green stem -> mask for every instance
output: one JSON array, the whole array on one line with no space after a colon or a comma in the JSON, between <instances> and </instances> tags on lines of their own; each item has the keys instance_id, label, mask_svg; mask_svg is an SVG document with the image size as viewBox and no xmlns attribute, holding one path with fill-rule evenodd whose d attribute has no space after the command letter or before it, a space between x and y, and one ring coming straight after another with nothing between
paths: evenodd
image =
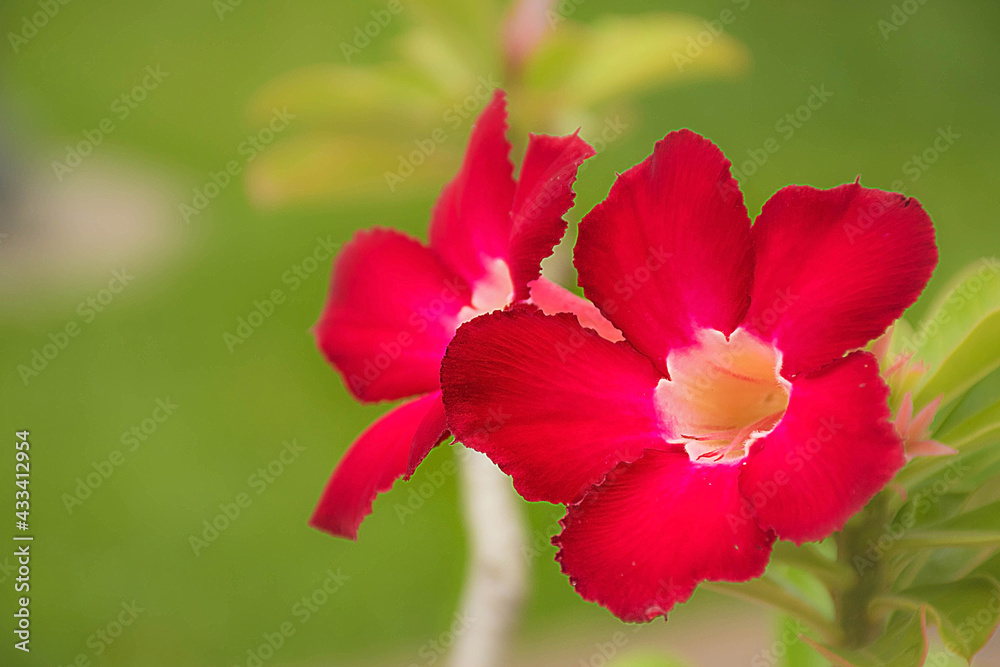
<instances>
[{"instance_id":1,"label":"green stem","mask_svg":"<svg viewBox=\"0 0 1000 667\"><path fill-rule=\"evenodd\" d=\"M877 541L886 523L895 512L894 508L899 501L890 491L882 491L872 500L865 509L849 522L842 532L835 535L838 563L855 571L856 579L852 584L840 589L833 595L836 612L836 621L849 648L858 648L869 644L879 636L882 619L872 613L870 603L873 597L888 589L887 569L888 565L885 556L869 559L866 554L871 542ZM862 558L864 567L856 565L857 556Z\"/></svg>"},{"instance_id":2,"label":"green stem","mask_svg":"<svg viewBox=\"0 0 1000 667\"><path fill-rule=\"evenodd\" d=\"M890 594L874 596L870 603L870 607L888 607L894 610L917 611L923 606L920 602L907 598Z\"/></svg>"},{"instance_id":3,"label":"green stem","mask_svg":"<svg viewBox=\"0 0 1000 667\"><path fill-rule=\"evenodd\" d=\"M748 582L737 584L726 582L710 582L701 585L709 590L732 597L765 604L784 612L795 618L803 620L822 634L828 643L839 643L841 639L841 631L831 619L814 607L766 577Z\"/></svg>"},{"instance_id":4,"label":"green stem","mask_svg":"<svg viewBox=\"0 0 1000 667\"><path fill-rule=\"evenodd\" d=\"M893 547L894 550L900 550L922 548L984 546L1000 545L1000 533L989 531L944 531L922 530L909 533L898 539Z\"/></svg>"},{"instance_id":5,"label":"green stem","mask_svg":"<svg viewBox=\"0 0 1000 667\"><path fill-rule=\"evenodd\" d=\"M806 571L819 579L831 590L841 589L854 583L856 576L853 570L842 563L831 560L825 556L812 544L804 544L800 546L796 546L789 542L778 542L774 547L772 553L772 560Z\"/></svg>"}]
</instances>

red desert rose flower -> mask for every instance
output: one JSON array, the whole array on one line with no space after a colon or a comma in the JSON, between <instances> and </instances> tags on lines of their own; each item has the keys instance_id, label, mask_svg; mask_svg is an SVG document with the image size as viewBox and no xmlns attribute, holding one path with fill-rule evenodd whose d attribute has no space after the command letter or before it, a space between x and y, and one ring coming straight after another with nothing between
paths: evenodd
<instances>
[{"instance_id":1,"label":"red desert rose flower","mask_svg":"<svg viewBox=\"0 0 1000 667\"><path fill-rule=\"evenodd\" d=\"M595 153L577 134L561 137L531 135L518 181L513 178L504 93L497 91L474 126L461 170L441 194L433 210L429 233L429 247L397 231L381 228L360 232L346 245L336 260L327 302L315 329L316 342L359 401L372 402L418 396L387 413L358 438L335 469L311 520L313 527L356 540L358 526L371 510L376 493L387 491L398 477L409 476L429 451L448 436L439 385L440 362L459 324L513 302L528 301L548 312L577 309L583 318L601 319L593 305L540 277L540 264L560 240L567 226L562 217L575 198L571 187L580 164Z\"/></svg>"},{"instance_id":2,"label":"red desert rose flower","mask_svg":"<svg viewBox=\"0 0 1000 667\"><path fill-rule=\"evenodd\" d=\"M509 475L524 498L568 504L557 558L582 597L601 603L626 621L648 621L687 599L701 580L745 581L763 574L774 540L817 541L837 530L891 479L904 462L903 442L889 421L888 392L872 354L858 350L888 327L921 293L938 259L932 223L916 200L852 183L827 190L791 185L774 194L752 226L727 159L714 144L689 131L679 131L658 142L651 157L619 176L609 195L582 221L574 257L583 290L608 320L598 328L567 314L548 315L522 304L465 323L451 343L442 366L443 399L451 430L467 446L485 453ZM492 410L511 416L498 428L481 428Z\"/></svg>"}]
</instances>

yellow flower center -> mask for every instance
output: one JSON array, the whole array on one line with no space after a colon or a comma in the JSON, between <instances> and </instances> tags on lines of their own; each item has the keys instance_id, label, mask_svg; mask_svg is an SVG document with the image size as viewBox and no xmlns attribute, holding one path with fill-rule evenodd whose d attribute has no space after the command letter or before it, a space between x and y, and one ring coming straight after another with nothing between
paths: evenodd
<instances>
[{"instance_id":1,"label":"yellow flower center","mask_svg":"<svg viewBox=\"0 0 1000 667\"><path fill-rule=\"evenodd\" d=\"M656 390L657 403L664 421L671 426L676 438L682 440L692 461L707 463L737 460L743 457L753 441L771 431L781 419L788 404L792 384L780 376L781 355L775 348L742 329L737 329L728 340L719 331L704 329L699 332L697 342L687 348L671 351L666 359L670 379L661 379Z\"/></svg>"}]
</instances>

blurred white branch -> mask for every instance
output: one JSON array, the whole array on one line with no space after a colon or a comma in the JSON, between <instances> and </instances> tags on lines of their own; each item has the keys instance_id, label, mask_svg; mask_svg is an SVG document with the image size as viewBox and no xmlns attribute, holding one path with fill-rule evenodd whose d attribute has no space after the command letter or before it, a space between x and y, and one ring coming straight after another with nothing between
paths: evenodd
<instances>
[{"instance_id":1,"label":"blurred white branch","mask_svg":"<svg viewBox=\"0 0 1000 667\"><path fill-rule=\"evenodd\" d=\"M449 662L450 667L499 667L506 664L505 652L512 643L511 636L518 624L527 586L527 561L523 554L527 536L518 496L514 492L510 479L482 453L464 449L459 455L461 472L460 479L469 549L469 567L459 615L466 629L458 635Z\"/></svg>"}]
</instances>

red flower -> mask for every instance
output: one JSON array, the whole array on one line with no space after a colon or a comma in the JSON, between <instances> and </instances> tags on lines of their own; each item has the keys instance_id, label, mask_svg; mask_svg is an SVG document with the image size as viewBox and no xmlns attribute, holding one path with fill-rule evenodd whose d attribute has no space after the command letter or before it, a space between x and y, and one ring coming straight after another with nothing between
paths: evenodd
<instances>
[{"instance_id":1,"label":"red flower","mask_svg":"<svg viewBox=\"0 0 1000 667\"><path fill-rule=\"evenodd\" d=\"M524 498L569 504L556 556L579 593L629 621L649 620L688 598L700 580L749 580L763 573L775 538L801 542L821 539L838 529L889 481L904 462L904 446L889 420L886 390L873 355L857 350L883 331L921 293L937 261L932 223L916 200L850 183L828 190L791 185L771 197L753 227L728 162L714 144L689 131L679 131L659 142L650 158L619 176L609 195L581 223L575 258L581 286L609 321L595 332L567 314L546 315L524 304L464 324L450 346L442 366L444 404L455 439L490 456L509 475ZM491 409L510 416L498 429L481 428ZM612 322L621 335L607 335Z\"/></svg>"},{"instance_id":2,"label":"red flower","mask_svg":"<svg viewBox=\"0 0 1000 667\"><path fill-rule=\"evenodd\" d=\"M475 124L460 173L443 191L433 210L428 246L397 231L380 228L358 233L336 260L327 303L315 329L317 344L357 398L365 402L392 400L420 395L385 414L358 438L334 471L310 523L330 533L356 539L358 525L370 511L376 494L388 490L397 478L409 475L429 451L448 436L439 387L440 361L459 324L515 301L527 300L554 313L566 304L594 309L587 302L540 278L540 264L560 240L567 226L561 216L572 206L572 187L579 165L594 152L579 136L531 136L518 181L513 178L504 94L498 90Z\"/></svg>"}]
</instances>

